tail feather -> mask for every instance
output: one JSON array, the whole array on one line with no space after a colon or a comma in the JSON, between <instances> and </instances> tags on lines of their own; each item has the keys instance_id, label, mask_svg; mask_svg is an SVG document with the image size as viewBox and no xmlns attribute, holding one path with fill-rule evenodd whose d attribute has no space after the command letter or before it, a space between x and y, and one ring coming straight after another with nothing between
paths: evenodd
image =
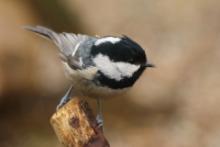
<instances>
[{"instance_id":1,"label":"tail feather","mask_svg":"<svg viewBox=\"0 0 220 147\"><path fill-rule=\"evenodd\" d=\"M60 42L59 35L55 32L52 30L42 26L38 26L34 27L30 26L24 26L23 28L27 30L35 33L41 36L42 37L43 37L52 41L58 46Z\"/></svg>"},{"instance_id":2,"label":"tail feather","mask_svg":"<svg viewBox=\"0 0 220 147\"><path fill-rule=\"evenodd\" d=\"M81 40L77 39L77 35L70 33L57 33L54 31L48 28L41 26L31 27L33 26L26 26L23 28L29 31L33 32L43 37L52 41L58 48L62 55L67 56L71 55L74 50L76 45L76 44Z\"/></svg>"},{"instance_id":3,"label":"tail feather","mask_svg":"<svg viewBox=\"0 0 220 147\"><path fill-rule=\"evenodd\" d=\"M78 57L75 56L75 54L78 49L80 44L89 38L92 38L86 35L82 35L78 34L78 35L71 33L57 33L52 30L45 27L39 26L34 27L30 26L26 26L23 28L29 31L33 32L39 35L52 41L58 48L61 53L62 60L63 59L67 59L71 57L71 60ZM77 60L79 59L74 59Z\"/></svg>"}]
</instances>

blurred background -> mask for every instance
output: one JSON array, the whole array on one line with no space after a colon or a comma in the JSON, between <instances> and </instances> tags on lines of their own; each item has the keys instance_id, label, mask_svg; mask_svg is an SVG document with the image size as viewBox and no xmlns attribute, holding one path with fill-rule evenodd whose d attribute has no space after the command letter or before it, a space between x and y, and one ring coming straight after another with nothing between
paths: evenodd
<instances>
[{"instance_id":1,"label":"blurred background","mask_svg":"<svg viewBox=\"0 0 220 147\"><path fill-rule=\"evenodd\" d=\"M220 29L220 1L216 0L115 0L108 1L98 0L89 1L83 0L0 0L0 147L61 147L49 123L49 119L54 112L60 98L65 92L68 86L56 49L51 43L22 29L22 25L44 25L58 31L82 33L93 35L115 35L126 34L139 43L145 48L150 62L156 65L156 68L147 70L131 91L122 97L105 101L104 105L105 127L105 133L112 147L119 147L123 146L130 147L216 147L220 147ZM93 99L88 102L95 108Z\"/></svg>"}]
</instances>

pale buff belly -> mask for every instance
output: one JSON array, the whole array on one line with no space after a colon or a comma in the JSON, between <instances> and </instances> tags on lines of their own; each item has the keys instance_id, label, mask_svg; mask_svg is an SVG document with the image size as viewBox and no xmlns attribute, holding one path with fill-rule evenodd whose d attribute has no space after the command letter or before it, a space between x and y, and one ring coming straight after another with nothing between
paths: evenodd
<instances>
[{"instance_id":1,"label":"pale buff belly","mask_svg":"<svg viewBox=\"0 0 220 147\"><path fill-rule=\"evenodd\" d=\"M74 70L69 67L65 62L64 64L66 76L70 79L73 86L73 95L82 97L97 98L103 98L103 99L112 97L115 95L117 95L124 92L128 90L129 89L117 90L111 89L107 87L105 87L97 86L94 82L93 84L92 80L97 72L97 68L95 67L91 67L84 70Z\"/></svg>"}]
</instances>

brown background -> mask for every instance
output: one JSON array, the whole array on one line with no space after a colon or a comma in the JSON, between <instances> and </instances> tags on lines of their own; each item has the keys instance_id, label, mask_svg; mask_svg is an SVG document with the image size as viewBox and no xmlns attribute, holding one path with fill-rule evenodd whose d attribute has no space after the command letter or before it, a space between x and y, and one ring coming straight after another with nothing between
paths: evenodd
<instances>
[{"instance_id":1,"label":"brown background","mask_svg":"<svg viewBox=\"0 0 220 147\"><path fill-rule=\"evenodd\" d=\"M146 50L150 62L155 64L157 68L147 70L129 93L123 97L108 100L104 103L105 129L106 135L113 147L201 147L220 147L220 141L220 39L220 2L216 0L115 0L108 1L98 0L90 1L86 0L0 0L0 147L61 147L49 124L49 120L60 98L64 94L68 84L64 76L63 69L59 61L56 49L52 44L22 29L22 25L45 25L59 31L68 31L93 35L115 35L126 34L141 44ZM91 105L95 108L94 101L90 100Z\"/></svg>"}]
</instances>

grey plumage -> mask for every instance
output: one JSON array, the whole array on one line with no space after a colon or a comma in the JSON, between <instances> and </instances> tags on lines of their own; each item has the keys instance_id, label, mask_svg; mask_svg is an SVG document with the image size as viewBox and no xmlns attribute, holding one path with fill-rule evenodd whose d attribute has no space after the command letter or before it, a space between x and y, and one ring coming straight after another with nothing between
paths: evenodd
<instances>
[{"instance_id":1,"label":"grey plumage","mask_svg":"<svg viewBox=\"0 0 220 147\"><path fill-rule=\"evenodd\" d=\"M60 52L62 60L66 62L70 65L71 68L76 69L80 69L93 65L91 61L89 56L91 47L93 44L97 39L97 38L85 35L69 33L57 33L52 30L45 27L39 26L34 27L30 26L25 26L24 29L31 31L38 34L39 35L52 41L58 48Z\"/></svg>"}]
</instances>

